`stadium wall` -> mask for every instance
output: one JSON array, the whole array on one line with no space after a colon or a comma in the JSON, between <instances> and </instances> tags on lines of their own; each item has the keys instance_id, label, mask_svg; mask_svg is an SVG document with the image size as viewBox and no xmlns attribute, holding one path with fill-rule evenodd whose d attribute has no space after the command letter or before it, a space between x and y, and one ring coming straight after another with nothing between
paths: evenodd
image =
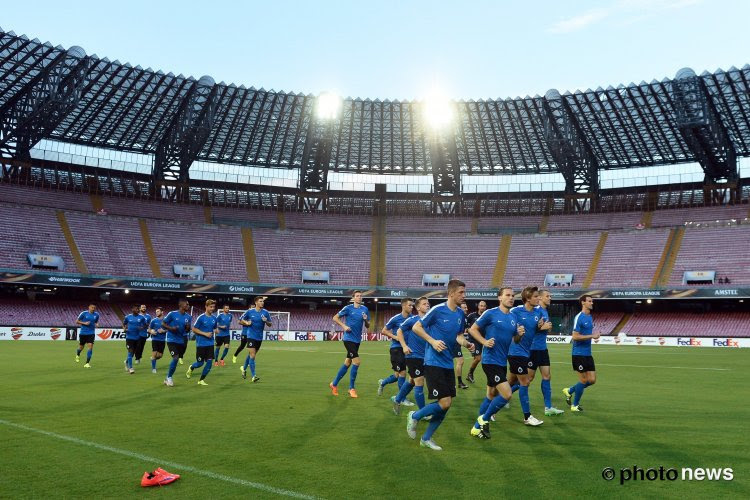
<instances>
[{"instance_id":1,"label":"stadium wall","mask_svg":"<svg viewBox=\"0 0 750 500\"><path fill-rule=\"evenodd\" d=\"M623 335L617 336L603 336L593 341L597 345L661 347L701 347L724 348L750 348L750 338L669 337L630 337ZM53 341L62 340L75 340L69 333L76 328L66 327L0 327L0 340L49 340ZM269 330L264 332L264 341L304 342L311 341L340 341L344 332L308 331L293 331ZM97 341L124 341L125 333L120 329L108 329L101 328L96 329ZM547 337L547 342L551 344L570 344L573 337L560 335ZM382 335L370 333L363 337L363 341L387 341L391 340ZM240 330L231 330L231 337L233 341L240 341Z\"/></svg>"}]
</instances>

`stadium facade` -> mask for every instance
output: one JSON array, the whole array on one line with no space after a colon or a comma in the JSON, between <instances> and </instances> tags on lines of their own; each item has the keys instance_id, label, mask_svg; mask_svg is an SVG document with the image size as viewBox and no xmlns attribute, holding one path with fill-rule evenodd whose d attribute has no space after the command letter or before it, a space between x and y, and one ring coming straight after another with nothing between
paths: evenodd
<instances>
[{"instance_id":1,"label":"stadium facade","mask_svg":"<svg viewBox=\"0 0 750 500\"><path fill-rule=\"evenodd\" d=\"M402 219L417 218L425 234L421 245L431 245L426 233L455 232L468 243L455 258L472 260L473 244L481 242L495 258L481 261L488 279L472 282L472 299L491 298L495 289L512 275L513 245L535 236L548 236L562 252L576 253L567 236L580 231L587 263L555 293L558 300L575 300L583 290L595 290L599 297L628 300L708 298L739 301L750 295L744 260L719 263L709 286L678 283L673 266L680 263L682 239L704 245L708 238L728 238L732 248L747 248L750 184L737 166L750 154L750 66L700 74L684 68L672 79L565 93L552 89L543 96L451 102L455 119L445 128L430 127L423 114L424 102L343 98L338 114L323 118L315 96L218 83L208 76L195 79L89 55L79 47L63 48L0 30L0 151L2 204L58 208L59 239L69 246L68 271L39 271L23 265L3 266L3 292L16 294L19 288L81 287L207 294L260 294L342 298L354 287L366 289L369 297L385 299L431 291L417 281L394 283L388 257L405 256L395 245L413 230ZM320 217L356 217L362 245L369 246L365 272L313 287L283 279L262 279L250 234L264 235L271 246L283 243L268 232L321 230ZM191 231L205 224L241 233L245 261L231 282L219 272L206 274L206 280L179 280L159 268L191 262L160 262L149 239L169 229L156 219L192 223ZM107 220L113 214L126 217L140 210L144 273L128 273L113 265L99 268L74 227L82 212L99 213L108 231L135 221ZM601 172L689 164L700 164L703 180L603 187ZM563 189L473 192L462 189L465 176L553 174L563 178ZM328 174L339 173L431 177L430 192L396 192L377 182L372 191L334 188ZM607 254L608 248L636 248L647 239L653 247L653 267L639 280L620 279L615 262L628 254ZM294 172L295 186L242 182L238 173L250 168ZM138 156L150 162L149 171L132 171L107 154L112 152ZM70 144L95 152L93 156L47 154L43 144ZM2 251L59 256L31 239L24 245ZM196 163L216 165L216 177L190 176ZM708 254L703 265L687 260L685 272L703 272L715 265ZM549 274L573 275L558 265L532 278L541 282ZM83 207L57 195L86 197ZM619 278L607 282L607 272L596 276L599 265ZM296 226L285 220L307 216L313 218ZM328 238L336 230L329 226L317 239ZM442 271L426 267L424 274Z\"/></svg>"}]
</instances>

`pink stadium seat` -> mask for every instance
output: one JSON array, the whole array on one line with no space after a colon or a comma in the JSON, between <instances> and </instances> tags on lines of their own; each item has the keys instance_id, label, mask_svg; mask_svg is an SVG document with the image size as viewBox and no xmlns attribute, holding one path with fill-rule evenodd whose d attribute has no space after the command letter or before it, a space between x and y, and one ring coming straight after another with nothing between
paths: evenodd
<instances>
[{"instance_id":1,"label":"pink stadium seat","mask_svg":"<svg viewBox=\"0 0 750 500\"><path fill-rule=\"evenodd\" d=\"M477 236L452 234L430 235L411 235L394 233L387 236L386 281L389 285L397 287L422 287L422 274L429 273L448 273L453 278L461 279L471 288L489 287L497 258L500 237L496 235Z\"/></svg>"},{"instance_id":2,"label":"pink stadium seat","mask_svg":"<svg viewBox=\"0 0 750 500\"><path fill-rule=\"evenodd\" d=\"M369 280L371 245L371 232L344 232L339 230L325 231L297 230L283 232L269 229L253 229L253 236L260 280L264 283L292 284L301 283L301 270L318 270L329 271L331 284L338 285L352 284L357 285L367 284Z\"/></svg>"},{"instance_id":3,"label":"pink stadium seat","mask_svg":"<svg viewBox=\"0 0 750 500\"><path fill-rule=\"evenodd\" d=\"M633 287L649 287L658 266L660 256L663 250L669 234L668 229L656 229L648 231L610 232L603 250L597 271L591 284L591 288L600 288L612 286Z\"/></svg>"},{"instance_id":4,"label":"pink stadium seat","mask_svg":"<svg viewBox=\"0 0 750 500\"><path fill-rule=\"evenodd\" d=\"M79 250L91 273L108 275L125 276L153 277L147 258L137 218L107 216L78 212L66 212L66 218Z\"/></svg>"},{"instance_id":5,"label":"pink stadium seat","mask_svg":"<svg viewBox=\"0 0 750 500\"><path fill-rule=\"evenodd\" d=\"M630 336L671 336L694 337L750 337L750 312L713 312L709 313L673 312L636 312L621 331Z\"/></svg>"},{"instance_id":6,"label":"pink stadium seat","mask_svg":"<svg viewBox=\"0 0 750 500\"><path fill-rule=\"evenodd\" d=\"M49 208L25 205L23 206L0 203L2 214L0 218L0 229L4 237L0 239L0 267L6 268L26 270L30 268L27 257L27 253L37 253L62 256L65 266L64 272L78 273L75 262L62 232L54 210ZM0 191L2 192L5 186Z\"/></svg>"},{"instance_id":7,"label":"pink stadium seat","mask_svg":"<svg viewBox=\"0 0 750 500\"><path fill-rule=\"evenodd\" d=\"M53 301L39 300L33 301L18 299L3 299L0 303L0 325L7 326L75 326L75 322L79 314L87 308L87 301L63 301L57 300ZM122 323L110 305L105 302L96 302L100 318L99 327L106 328L114 328L121 327Z\"/></svg>"},{"instance_id":8,"label":"pink stadium seat","mask_svg":"<svg viewBox=\"0 0 750 500\"><path fill-rule=\"evenodd\" d=\"M750 226L738 226L736 227L696 228L686 230L680 248L669 283L671 285L682 285L684 271L708 270L717 272L717 278L727 276L733 284L750 284Z\"/></svg>"}]
</instances>

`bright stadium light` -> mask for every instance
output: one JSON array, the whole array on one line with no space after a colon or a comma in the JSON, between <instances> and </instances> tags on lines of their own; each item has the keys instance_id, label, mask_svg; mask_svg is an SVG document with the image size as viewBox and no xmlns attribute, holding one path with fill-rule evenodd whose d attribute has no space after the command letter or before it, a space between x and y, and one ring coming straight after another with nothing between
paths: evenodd
<instances>
[{"instance_id":1,"label":"bright stadium light","mask_svg":"<svg viewBox=\"0 0 750 500\"><path fill-rule=\"evenodd\" d=\"M329 92L325 92L318 95L316 106L316 113L319 119L330 120L336 118L341 107L341 98L336 94Z\"/></svg>"},{"instance_id":2,"label":"bright stadium light","mask_svg":"<svg viewBox=\"0 0 750 500\"><path fill-rule=\"evenodd\" d=\"M446 127L453 121L454 115L454 105L447 97L437 90L433 90L425 97L422 103L424 119L428 125L434 129L441 129Z\"/></svg>"}]
</instances>

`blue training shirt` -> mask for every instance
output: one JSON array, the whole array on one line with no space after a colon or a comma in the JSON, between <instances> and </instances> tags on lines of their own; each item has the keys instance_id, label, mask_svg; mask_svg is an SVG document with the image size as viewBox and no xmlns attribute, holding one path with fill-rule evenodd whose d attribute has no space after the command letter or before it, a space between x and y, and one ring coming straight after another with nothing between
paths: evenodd
<instances>
[{"instance_id":1,"label":"blue training shirt","mask_svg":"<svg viewBox=\"0 0 750 500\"><path fill-rule=\"evenodd\" d=\"M512 310L508 313L504 313L499 307L495 307L484 312L482 316L475 323L483 334L487 340L494 339L495 343L492 348L484 346L482 349L482 364L491 364L503 366L507 365L507 359L509 348L512 343L513 336L517 335L518 318L517 314Z\"/></svg>"},{"instance_id":2,"label":"blue training shirt","mask_svg":"<svg viewBox=\"0 0 750 500\"><path fill-rule=\"evenodd\" d=\"M217 315L217 323L218 333L215 335L218 337L224 337L230 335L230 331L231 323L233 318L231 313L223 313L223 312Z\"/></svg>"},{"instance_id":3,"label":"blue training shirt","mask_svg":"<svg viewBox=\"0 0 750 500\"><path fill-rule=\"evenodd\" d=\"M537 331L537 325L540 318L540 314L535 308L528 312L523 305L511 308L511 312L515 313L517 317L517 321L525 327L525 332L519 343L512 342L508 351L508 356L513 356L530 357L530 348Z\"/></svg>"},{"instance_id":4,"label":"blue training shirt","mask_svg":"<svg viewBox=\"0 0 750 500\"><path fill-rule=\"evenodd\" d=\"M390 330L393 335L395 335L399 327L409 318L414 316L410 316L404 317L402 313L398 313L389 319L385 326L386 329ZM391 349L396 348L401 348L401 344L398 340L392 339L390 346Z\"/></svg>"},{"instance_id":5,"label":"blue training shirt","mask_svg":"<svg viewBox=\"0 0 750 500\"><path fill-rule=\"evenodd\" d=\"M537 330L532 342L531 346L531 350L546 350L547 348L546 339L547 335L550 330ZM537 306L535 309L540 313L540 317L546 322L549 321L549 314L547 310L541 306Z\"/></svg>"},{"instance_id":6,"label":"blue training shirt","mask_svg":"<svg viewBox=\"0 0 750 500\"><path fill-rule=\"evenodd\" d=\"M124 327L126 330L126 340L136 340L140 338L142 330L146 327L145 319L142 315L138 314L129 314L124 318L123 323Z\"/></svg>"},{"instance_id":7,"label":"blue training shirt","mask_svg":"<svg viewBox=\"0 0 750 500\"><path fill-rule=\"evenodd\" d=\"M87 309L78 315L78 321L85 322L90 322L90 325L80 325L80 335L90 335L95 333L96 324L99 320L99 313L95 312L90 314Z\"/></svg>"},{"instance_id":8,"label":"blue training shirt","mask_svg":"<svg viewBox=\"0 0 750 500\"><path fill-rule=\"evenodd\" d=\"M434 307L419 321L427 333L436 340L442 340L448 348L439 353L429 344L426 345L425 358L425 365L434 366L447 369L453 369L453 355L458 349L458 345L456 339L459 334L463 334L465 327L465 315L461 307L457 307L453 312L448 306L446 301Z\"/></svg>"},{"instance_id":9,"label":"blue training shirt","mask_svg":"<svg viewBox=\"0 0 750 500\"><path fill-rule=\"evenodd\" d=\"M152 341L166 341L166 332L158 332L162 325L162 319L155 316L151 321L148 328L157 332L151 337Z\"/></svg>"},{"instance_id":10,"label":"blue training shirt","mask_svg":"<svg viewBox=\"0 0 750 500\"><path fill-rule=\"evenodd\" d=\"M424 359L425 353L426 341L414 332L412 329L415 323L421 319L416 315L405 320L399 327L403 334L405 342L412 352L405 357L408 359Z\"/></svg>"},{"instance_id":11,"label":"blue training shirt","mask_svg":"<svg viewBox=\"0 0 750 500\"><path fill-rule=\"evenodd\" d=\"M166 317L163 319L162 323L171 327L177 328L177 332L167 331L167 342L179 344L184 344L188 336L192 319L191 315L188 313L181 313L177 310L168 313Z\"/></svg>"},{"instance_id":12,"label":"blue training shirt","mask_svg":"<svg viewBox=\"0 0 750 500\"><path fill-rule=\"evenodd\" d=\"M144 317L145 321L146 328L145 329L141 331L141 337L146 338L148 337L148 325L150 325L152 317L148 314L140 314Z\"/></svg>"},{"instance_id":13,"label":"blue training shirt","mask_svg":"<svg viewBox=\"0 0 750 500\"><path fill-rule=\"evenodd\" d=\"M350 329L350 331L345 331L344 333L343 340L358 343L360 343L362 338L362 332L365 316L368 322L370 319L370 314L368 308L363 305L356 307L352 304L348 304L337 314Z\"/></svg>"},{"instance_id":14,"label":"blue training shirt","mask_svg":"<svg viewBox=\"0 0 750 500\"><path fill-rule=\"evenodd\" d=\"M195 336L196 344L197 347L213 347L214 342L213 337L213 333L216 326L217 319L216 316L203 313L196 320L193 327L205 333L210 333L211 337L206 337L197 333Z\"/></svg>"},{"instance_id":15,"label":"blue training shirt","mask_svg":"<svg viewBox=\"0 0 750 500\"><path fill-rule=\"evenodd\" d=\"M249 338L253 340L263 340L263 333L266 325L262 318L264 317L268 320L270 320L270 313L264 308L259 311L257 311L254 307L248 310L239 318L242 320L251 322L251 326L247 327L247 331L245 334Z\"/></svg>"},{"instance_id":16,"label":"blue training shirt","mask_svg":"<svg viewBox=\"0 0 750 500\"><path fill-rule=\"evenodd\" d=\"M573 330L578 332L583 335L593 335L593 319L590 314L586 314L581 311L575 318ZM591 356L591 339L585 340L573 340L572 355Z\"/></svg>"}]
</instances>

